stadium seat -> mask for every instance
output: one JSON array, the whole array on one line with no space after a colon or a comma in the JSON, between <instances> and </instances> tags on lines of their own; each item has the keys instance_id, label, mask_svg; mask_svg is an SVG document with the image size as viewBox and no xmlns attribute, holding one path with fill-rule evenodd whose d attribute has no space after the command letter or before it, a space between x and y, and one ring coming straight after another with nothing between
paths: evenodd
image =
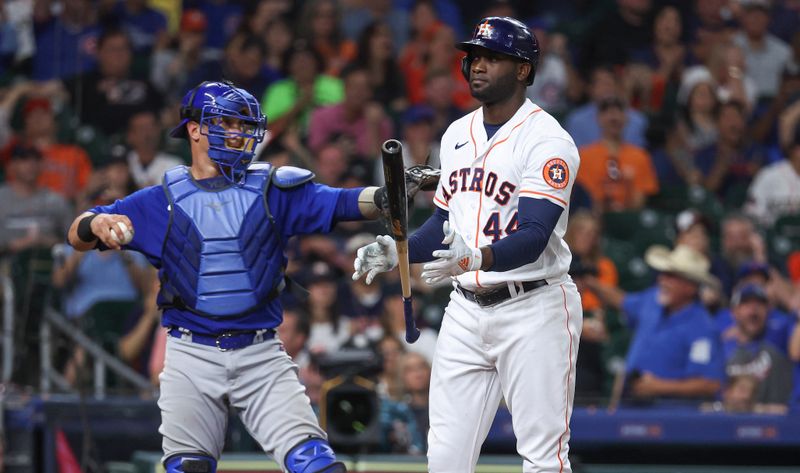
<instances>
[{"instance_id":1,"label":"stadium seat","mask_svg":"<svg viewBox=\"0 0 800 473\"><path fill-rule=\"evenodd\" d=\"M633 243L626 241L610 238L605 238L603 244L604 250L604 254L612 260L617 267L619 279L619 287L627 291L637 291L649 287L652 283L652 278L650 270L642 258L642 254Z\"/></svg>"},{"instance_id":2,"label":"stadium seat","mask_svg":"<svg viewBox=\"0 0 800 473\"><path fill-rule=\"evenodd\" d=\"M675 185L671 186L662 186L658 194L650 197L647 202L647 206L667 213L677 213L691 206L690 203L689 188L684 185Z\"/></svg>"},{"instance_id":3,"label":"stadium seat","mask_svg":"<svg viewBox=\"0 0 800 473\"><path fill-rule=\"evenodd\" d=\"M652 209L645 209L640 211L607 212L603 217L604 234L611 238L631 243L638 254L643 254L646 249L655 244L671 245L675 236L672 214L660 213Z\"/></svg>"},{"instance_id":4,"label":"stadium seat","mask_svg":"<svg viewBox=\"0 0 800 473\"><path fill-rule=\"evenodd\" d=\"M767 246L769 250L769 257L771 262L777 267L781 269L785 268L789 254L793 251L800 249L800 215L788 215L779 218L767 232Z\"/></svg>"},{"instance_id":5,"label":"stadium seat","mask_svg":"<svg viewBox=\"0 0 800 473\"><path fill-rule=\"evenodd\" d=\"M746 201L749 187L749 182L743 183L736 183L729 186L725 191L723 198L724 207L733 211L738 211Z\"/></svg>"},{"instance_id":6,"label":"stadium seat","mask_svg":"<svg viewBox=\"0 0 800 473\"><path fill-rule=\"evenodd\" d=\"M800 214L795 214L793 215L786 215L781 217L776 220L773 226L773 230L778 234L790 240L795 244L800 243Z\"/></svg>"}]
</instances>

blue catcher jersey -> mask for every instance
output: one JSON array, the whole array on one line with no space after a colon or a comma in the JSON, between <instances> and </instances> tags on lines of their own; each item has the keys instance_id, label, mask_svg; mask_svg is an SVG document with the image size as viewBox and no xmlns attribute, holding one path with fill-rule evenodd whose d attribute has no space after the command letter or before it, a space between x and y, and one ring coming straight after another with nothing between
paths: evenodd
<instances>
[{"instance_id":1,"label":"blue catcher jersey","mask_svg":"<svg viewBox=\"0 0 800 473\"><path fill-rule=\"evenodd\" d=\"M340 195L351 190L333 188L319 184L309 182L293 187L268 186L267 199L268 209L274 220L276 227L266 226L251 231L267 241L277 241L277 252L282 260L286 240L295 235L329 232L336 221L336 210ZM175 259L164 252L165 238L168 232L170 216L169 202L162 186L150 186L110 205L93 207L89 212L120 214L130 217L135 230L134 240L124 249L142 252L159 271L159 275L163 280L167 265L170 271L175 271ZM279 298L274 298L246 313L229 314L225 317L207 317L188 310L175 307L165 307L161 325L183 327L198 333L215 334L232 330L251 330L277 327L283 318ZM224 192L228 189L236 189L222 175L214 178L195 181L203 193ZM279 281L283 273L280 265L268 264L258 271L264 271L263 281ZM280 232L280 238L274 239L258 232ZM159 296L159 304L163 305L167 300L162 292ZM236 192L251 193L252 189L239 188ZM220 290L226 291L232 289L220 284ZM258 217L254 216L252 224L259 224ZM249 305L240 302L240 308Z\"/></svg>"}]
</instances>

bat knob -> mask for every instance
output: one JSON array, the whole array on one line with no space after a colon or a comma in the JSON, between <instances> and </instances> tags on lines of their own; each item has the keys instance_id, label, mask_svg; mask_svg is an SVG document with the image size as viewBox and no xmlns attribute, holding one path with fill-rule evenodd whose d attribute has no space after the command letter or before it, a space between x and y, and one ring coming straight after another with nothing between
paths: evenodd
<instances>
[{"instance_id":1,"label":"bat knob","mask_svg":"<svg viewBox=\"0 0 800 473\"><path fill-rule=\"evenodd\" d=\"M420 331L416 326L413 316L412 303L412 298L403 298L406 329L405 338L408 343L414 343L418 339L420 335Z\"/></svg>"},{"instance_id":2,"label":"bat knob","mask_svg":"<svg viewBox=\"0 0 800 473\"><path fill-rule=\"evenodd\" d=\"M391 154L395 154L399 152L402 146L399 140L393 139L389 139L384 142L382 146L382 150L387 153Z\"/></svg>"},{"instance_id":3,"label":"bat knob","mask_svg":"<svg viewBox=\"0 0 800 473\"><path fill-rule=\"evenodd\" d=\"M418 339L420 335L420 330L415 327L413 332L406 332L405 339L408 343L412 344L416 342Z\"/></svg>"}]
</instances>

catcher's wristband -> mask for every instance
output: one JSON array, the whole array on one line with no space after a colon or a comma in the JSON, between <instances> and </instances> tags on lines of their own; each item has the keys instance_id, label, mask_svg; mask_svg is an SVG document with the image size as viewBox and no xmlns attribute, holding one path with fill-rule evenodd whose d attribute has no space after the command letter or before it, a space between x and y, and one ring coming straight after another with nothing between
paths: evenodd
<instances>
[{"instance_id":1,"label":"catcher's wristband","mask_svg":"<svg viewBox=\"0 0 800 473\"><path fill-rule=\"evenodd\" d=\"M385 186L381 186L373 193L373 202L376 207L379 211L384 212L384 210L388 208L387 197L387 191Z\"/></svg>"},{"instance_id":2,"label":"catcher's wristband","mask_svg":"<svg viewBox=\"0 0 800 473\"><path fill-rule=\"evenodd\" d=\"M77 229L77 235L80 240L84 242L90 243L94 241L98 238L91 229L91 221L99 215L93 214L83 218L79 223Z\"/></svg>"}]
</instances>

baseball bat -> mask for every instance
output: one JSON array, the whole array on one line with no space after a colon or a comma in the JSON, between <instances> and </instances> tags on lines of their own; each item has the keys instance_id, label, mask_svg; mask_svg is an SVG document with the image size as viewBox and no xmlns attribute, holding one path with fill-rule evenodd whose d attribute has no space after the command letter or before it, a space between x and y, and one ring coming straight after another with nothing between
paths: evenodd
<instances>
[{"instance_id":1,"label":"baseball bat","mask_svg":"<svg viewBox=\"0 0 800 473\"><path fill-rule=\"evenodd\" d=\"M404 306L404 312L406 327L406 333L405 338L408 343L414 343L420 335L413 316L408 247L408 208L405 175L402 153L402 144L397 140L391 139L384 142L381 149L382 153L382 160L390 217L390 230L396 246Z\"/></svg>"}]
</instances>

